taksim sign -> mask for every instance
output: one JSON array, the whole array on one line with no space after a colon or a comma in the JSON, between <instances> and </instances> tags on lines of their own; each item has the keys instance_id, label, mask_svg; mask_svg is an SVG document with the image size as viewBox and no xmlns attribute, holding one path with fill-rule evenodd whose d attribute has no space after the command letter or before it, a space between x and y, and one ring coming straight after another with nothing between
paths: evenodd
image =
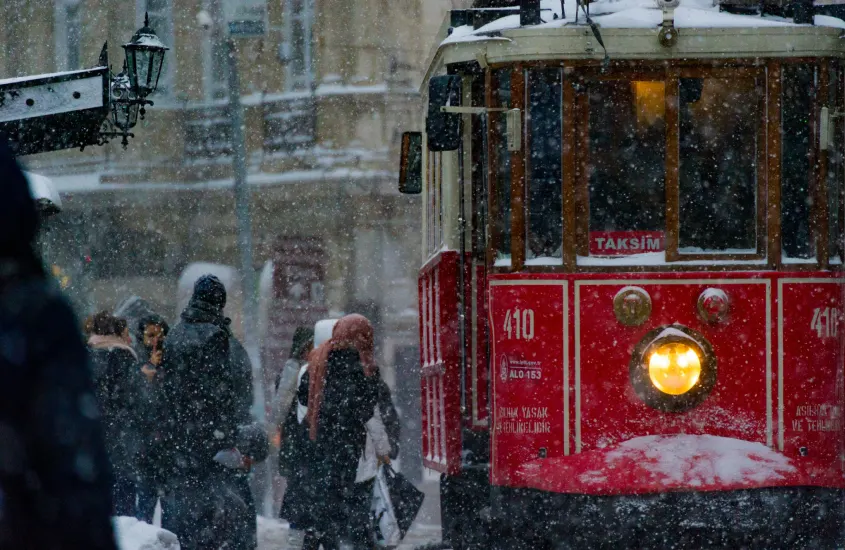
<instances>
[{"instance_id":1,"label":"taksim sign","mask_svg":"<svg viewBox=\"0 0 845 550\"><path fill-rule=\"evenodd\" d=\"M665 236L663 232L655 231L591 231L590 236L590 244L589 249L591 255L605 256L626 255L650 252L662 252L665 248Z\"/></svg>"}]
</instances>

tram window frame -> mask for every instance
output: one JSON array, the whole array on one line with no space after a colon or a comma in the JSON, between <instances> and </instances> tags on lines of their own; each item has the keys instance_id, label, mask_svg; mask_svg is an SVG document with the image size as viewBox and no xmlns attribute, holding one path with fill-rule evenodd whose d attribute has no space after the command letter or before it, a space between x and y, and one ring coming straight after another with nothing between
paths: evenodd
<instances>
[{"instance_id":1,"label":"tram window frame","mask_svg":"<svg viewBox=\"0 0 845 550\"><path fill-rule=\"evenodd\" d=\"M718 269L728 265L734 270L786 270L845 269L842 263L845 259L827 258L828 245L813 263L783 265L782 261L781 198L781 138L782 68L790 64L801 63L823 66L834 61L817 58L773 59L765 63L740 59L703 61L695 64L681 62L666 64L653 63L621 64L607 72L594 62L570 61L546 61L493 64L485 70L485 106L496 109L496 89L493 71L510 70L513 98L520 97L520 108L524 108L526 99L525 68L563 68L563 122L562 128L563 244L563 265L525 266L527 157L530 153L527 147L511 155L514 160L509 171L512 215L508 228L517 239L511 240L509 265L496 265L496 240L494 219L498 216L495 194L494 146L497 137L494 128L495 113L488 114L486 171L488 195L488 212L486 256L489 273L562 271L569 272L621 271L670 271L682 269ZM589 257L589 217L587 163L583 145L588 139L584 120L588 120L587 95L578 90L579 81L588 75L632 80L663 80L666 85L666 114L676 120L667 122L665 262L581 262ZM678 98L680 78L730 78L738 74L755 75L759 108L755 110L757 134L756 167L755 252L747 254L719 253L681 254L678 248L679 223L678 124L679 109ZM828 232L835 213L828 210L827 175L825 163L817 162L807 175L813 187L811 194L813 204L812 242L826 245L836 237ZM844 62L840 67L838 79L842 93L835 99L837 107L827 104L832 112L845 112L845 66ZM819 156L818 132L819 108L825 104L820 97L814 104L812 154ZM837 213L844 233L839 238L845 256L845 189L840 189ZM845 116L833 124L845 150ZM842 184L845 188L845 158L843 154ZM526 131L524 124L522 136L525 145ZM503 133L497 139L506 140Z\"/></svg>"},{"instance_id":2,"label":"tram window frame","mask_svg":"<svg viewBox=\"0 0 845 550\"><path fill-rule=\"evenodd\" d=\"M682 261L702 261L759 262L767 258L767 212L768 206L767 135L767 108L766 67L732 66L728 67L705 67L672 69L667 80L667 172L666 259L667 264ZM706 251L691 253L681 251L681 228L683 222L681 187L681 135L680 88L682 79L703 79L725 80L737 78L755 78L754 88L757 106L754 111L757 147L754 164L755 172L754 239L754 252Z\"/></svg>"},{"instance_id":3,"label":"tram window frame","mask_svg":"<svg viewBox=\"0 0 845 550\"><path fill-rule=\"evenodd\" d=\"M509 108L518 108L516 99L524 93L524 80L519 74L523 69L522 65L507 65L497 68L488 68L486 78L487 90L485 101L488 108L487 145L488 216L487 223L487 262L493 272L506 272L522 270L523 266L516 261L515 253L519 247L519 242L515 242L514 236L519 235L518 220L513 219L517 208L514 199L516 195L516 180L520 175L521 161L517 167L514 161L522 158L522 151L512 152L507 151L506 113L494 109ZM500 170L504 167L500 161L500 156L504 152L509 158L506 166L507 180L499 182ZM501 219L503 212L501 201L502 192L507 193L507 220ZM508 82L508 102L503 105L500 83ZM501 258L497 257L500 253L504 254ZM506 228L506 236L502 235Z\"/></svg>"},{"instance_id":4,"label":"tram window frame","mask_svg":"<svg viewBox=\"0 0 845 550\"><path fill-rule=\"evenodd\" d=\"M524 145L522 154L525 160L524 167L524 199L525 221L521 229L524 233L525 259L525 266L528 271L538 267L558 267L564 264L565 248L564 237L567 227L565 216L563 180L565 176L564 143L564 126L571 115L564 103L566 81L562 67L532 67L523 68L525 86ZM538 116L534 121L534 108L540 105L533 102L534 84L540 80L540 75L547 79L553 77L550 86L552 94L556 94L558 119L556 123L557 139L556 159L552 160L553 174L545 174L545 178L534 168L535 156L542 153L535 146L535 134L544 135L543 129L555 124ZM557 232L557 248L551 254L539 255L532 249L532 238L535 228L542 229L542 223L535 226L534 219L535 214L552 226L549 234ZM544 181L550 187L549 182L555 181L557 187L553 196L560 203L550 209L552 214L558 213L558 221L549 221L550 216L546 209L536 209L531 205L534 199L543 195L542 189L536 189L535 182L543 186ZM546 102L546 107L553 106L554 101Z\"/></svg>"},{"instance_id":5,"label":"tram window frame","mask_svg":"<svg viewBox=\"0 0 845 550\"><path fill-rule=\"evenodd\" d=\"M471 230L470 237L470 248L473 259L477 262L487 263L487 252L489 244L488 228L489 220L489 210L487 160L488 151L486 147L488 119L486 115L472 114L469 118L469 125L465 131L469 132L470 146L470 152L471 196L469 217ZM485 71L482 77L476 76L472 77L471 92L471 107L483 107L487 102L487 90L489 90L489 71Z\"/></svg>"},{"instance_id":6,"label":"tram window frame","mask_svg":"<svg viewBox=\"0 0 845 550\"><path fill-rule=\"evenodd\" d=\"M442 198L443 188L443 152L430 151L426 147L425 152L426 157L425 184L425 189L426 239L426 250L427 258L431 258L443 248L443 202Z\"/></svg>"},{"instance_id":7,"label":"tram window frame","mask_svg":"<svg viewBox=\"0 0 845 550\"><path fill-rule=\"evenodd\" d=\"M780 257L777 262L793 267L814 266L819 262L817 215L818 205L816 200L818 171L817 120L819 111L820 89L819 84L820 72L817 64L797 63L782 63L780 70L780 146L779 150L780 172ZM806 76L812 80L809 90L803 85L796 86L798 92L804 94L796 98L797 102L806 99L806 128L802 127L798 119L800 114L792 111L789 80L797 77L800 70L810 71ZM800 128L806 131L806 165L796 170L796 164L786 154L796 150L796 144L789 141L801 135L787 127L792 119L796 119ZM804 229L806 233L799 242L791 243L796 225L805 225ZM806 210L802 212L791 211L795 206L800 207L800 200L803 196ZM800 246L806 247L805 254L789 255L797 253ZM792 204L793 199L797 200L798 204ZM796 185L805 187L795 189Z\"/></svg>"},{"instance_id":8,"label":"tram window frame","mask_svg":"<svg viewBox=\"0 0 845 550\"><path fill-rule=\"evenodd\" d=\"M845 119L841 114L845 112L845 64L837 60L830 62L828 72L829 94L828 100L829 110L832 115L831 126L831 141L827 157L826 176L826 201L828 212L828 266L842 269L845 258Z\"/></svg>"},{"instance_id":9,"label":"tram window frame","mask_svg":"<svg viewBox=\"0 0 845 550\"><path fill-rule=\"evenodd\" d=\"M593 211L590 204L591 174L590 156L592 152L590 86L592 82L619 82L631 84L638 82L664 82L664 100L665 104L664 123L664 137L668 140L670 135L668 118L669 84L666 72L652 67L642 67L635 69L623 69L612 72L605 72L591 67L579 69L570 84L576 88L573 109L575 144L573 153L575 157L575 188L574 193L576 262L582 267L592 270L592 264L581 264L579 258L604 258L604 256L590 254L590 237ZM667 216L664 203L663 225L661 231L668 243ZM664 179L668 171L668 146L664 153ZM664 183L663 193L668 185Z\"/></svg>"}]
</instances>

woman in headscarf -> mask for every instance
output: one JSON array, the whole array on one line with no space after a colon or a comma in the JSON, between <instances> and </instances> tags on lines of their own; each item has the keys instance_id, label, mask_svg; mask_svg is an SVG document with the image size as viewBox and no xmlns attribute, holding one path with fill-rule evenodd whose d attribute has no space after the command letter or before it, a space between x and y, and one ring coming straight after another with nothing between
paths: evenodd
<instances>
[{"instance_id":1,"label":"woman in headscarf","mask_svg":"<svg viewBox=\"0 0 845 550\"><path fill-rule=\"evenodd\" d=\"M353 314L341 318L334 327L331 338L311 353L307 375L303 379L297 396L300 402L307 402L308 409L303 426L307 449L299 466L299 487L294 493L286 496L284 507L286 516L298 532L309 531L328 550L335 550L348 525L350 506L355 501L355 482L359 459L364 451L367 435L367 423L373 416L378 400L377 370L374 360L374 337L372 325L364 316Z\"/></svg>"}]
</instances>

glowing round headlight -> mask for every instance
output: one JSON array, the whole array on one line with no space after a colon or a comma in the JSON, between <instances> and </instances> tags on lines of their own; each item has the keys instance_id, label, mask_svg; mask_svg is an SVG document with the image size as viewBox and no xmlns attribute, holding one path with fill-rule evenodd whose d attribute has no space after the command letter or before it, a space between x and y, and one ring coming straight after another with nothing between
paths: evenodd
<instances>
[{"instance_id":1,"label":"glowing round headlight","mask_svg":"<svg viewBox=\"0 0 845 550\"><path fill-rule=\"evenodd\" d=\"M661 411L679 413L687 411L701 404L715 387L717 380L717 360L712 347L703 334L680 324L659 326L646 333L632 351L629 369L632 387L639 398L648 406Z\"/></svg>"},{"instance_id":2,"label":"glowing round headlight","mask_svg":"<svg viewBox=\"0 0 845 550\"><path fill-rule=\"evenodd\" d=\"M683 343L668 343L657 346L647 359L649 376L653 385L659 390L670 395L681 395L692 389L699 380L701 373L701 360L698 353L693 347Z\"/></svg>"}]
</instances>

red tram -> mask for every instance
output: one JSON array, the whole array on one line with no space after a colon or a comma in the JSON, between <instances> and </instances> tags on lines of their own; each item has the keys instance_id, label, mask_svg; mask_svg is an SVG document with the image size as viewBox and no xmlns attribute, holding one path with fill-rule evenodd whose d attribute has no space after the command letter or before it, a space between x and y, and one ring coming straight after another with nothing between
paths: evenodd
<instances>
[{"instance_id":1,"label":"red tram","mask_svg":"<svg viewBox=\"0 0 845 550\"><path fill-rule=\"evenodd\" d=\"M749 5L713 6L709 0L653 4L651 0L583 4L523 0L519 6L453 10L448 34L433 55L423 88L428 102L426 132L404 134L400 191L422 194L424 263L419 278L424 463L440 473L444 539L456 548L833 548L843 546L845 479L842 423L845 387L842 339L845 109L845 24L808 4L760 6L779 15L748 15Z\"/></svg>"}]
</instances>

